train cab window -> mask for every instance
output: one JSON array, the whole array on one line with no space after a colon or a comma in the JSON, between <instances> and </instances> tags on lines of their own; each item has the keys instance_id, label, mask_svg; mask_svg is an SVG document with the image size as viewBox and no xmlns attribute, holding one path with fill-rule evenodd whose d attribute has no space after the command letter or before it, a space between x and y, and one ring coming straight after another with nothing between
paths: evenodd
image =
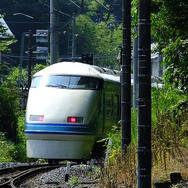
<instances>
[{"instance_id":1,"label":"train cab window","mask_svg":"<svg viewBox=\"0 0 188 188\"><path fill-rule=\"evenodd\" d=\"M83 76L76 76L56 75L52 75L50 76L38 76L33 78L31 87L33 88L40 87L51 87L63 89L63 88L70 89L86 89L97 90L101 90L103 87L103 80L98 78Z\"/></svg>"}]
</instances>

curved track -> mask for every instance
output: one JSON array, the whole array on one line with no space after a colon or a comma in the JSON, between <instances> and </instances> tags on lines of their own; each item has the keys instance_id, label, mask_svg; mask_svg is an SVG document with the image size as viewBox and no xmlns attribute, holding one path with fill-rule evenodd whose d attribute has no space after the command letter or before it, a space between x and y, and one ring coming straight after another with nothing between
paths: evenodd
<instances>
[{"instance_id":1,"label":"curved track","mask_svg":"<svg viewBox=\"0 0 188 188\"><path fill-rule=\"evenodd\" d=\"M36 165L34 166L24 166L12 168L8 168L6 169L0 170L0 188L10 187L14 188L19 187L20 184L26 179L39 173L48 171L59 167L63 165L50 166L48 165Z\"/></svg>"}]
</instances>

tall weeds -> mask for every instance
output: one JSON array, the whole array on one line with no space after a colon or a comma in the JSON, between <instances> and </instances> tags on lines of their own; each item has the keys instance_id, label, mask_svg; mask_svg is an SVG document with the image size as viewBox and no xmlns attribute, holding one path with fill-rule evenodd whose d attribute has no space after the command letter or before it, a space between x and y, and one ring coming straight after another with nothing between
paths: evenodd
<instances>
[{"instance_id":1,"label":"tall weeds","mask_svg":"<svg viewBox=\"0 0 188 188\"><path fill-rule=\"evenodd\" d=\"M152 90L152 160L153 164L152 171L152 178L153 180L162 178L160 176L166 176L163 178L167 178L167 174L171 171L178 170L183 172L184 177L188 177L188 161L186 156L188 153L187 149L188 145L188 96L182 93L177 89L172 88L172 87L168 85L161 89L157 88ZM126 154L122 156L120 147L121 143L121 135L120 131L114 130L114 133L110 135L112 142L111 150L109 159L108 164L102 171L102 176L101 180L103 183L104 187L136 187L137 172L137 110L132 110L132 118L131 123L132 136L131 134L132 139L131 143Z\"/></svg>"},{"instance_id":2,"label":"tall weeds","mask_svg":"<svg viewBox=\"0 0 188 188\"><path fill-rule=\"evenodd\" d=\"M137 141L137 110L132 110L132 116L131 123L132 121L131 133L132 139L131 143L128 147L127 149L127 153L123 154L121 154L121 147L120 149L121 143L121 133L118 128L113 129L113 134L112 132L109 136L112 142L111 146L110 155L108 159L107 165L102 169L100 181L104 188L105 187L109 188L124 187L129 187L131 188L136 186L136 179L137 159L136 143Z\"/></svg>"},{"instance_id":3,"label":"tall weeds","mask_svg":"<svg viewBox=\"0 0 188 188\"><path fill-rule=\"evenodd\" d=\"M136 174L137 164L136 147L135 145L131 143L128 147L127 149L127 153L121 155L121 153L119 149L117 151L115 155L113 151L113 155L111 156L110 157L107 164L101 171L101 175L100 182L103 186L104 187L109 188L126 187L124 186L132 188L136 186Z\"/></svg>"},{"instance_id":4,"label":"tall weeds","mask_svg":"<svg viewBox=\"0 0 188 188\"><path fill-rule=\"evenodd\" d=\"M167 159L174 158L176 154L180 155L182 157L186 158L181 150L181 148L185 146L182 140L184 140L186 135L185 136L184 131L182 125L187 121L188 117L184 115L188 114L187 98L178 90L172 89L171 87L167 87L162 89L155 89L152 94L153 98L152 103L153 103L152 114L153 119L152 124L152 144L153 162L157 164L160 163L164 165L164 169L167 170ZM184 103L183 107L178 108L178 106L182 106Z\"/></svg>"}]
</instances>

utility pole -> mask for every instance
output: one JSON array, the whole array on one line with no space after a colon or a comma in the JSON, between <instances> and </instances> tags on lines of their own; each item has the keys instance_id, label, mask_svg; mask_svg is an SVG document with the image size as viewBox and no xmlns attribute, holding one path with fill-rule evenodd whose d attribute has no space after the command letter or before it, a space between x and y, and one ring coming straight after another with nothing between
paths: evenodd
<instances>
[{"instance_id":1,"label":"utility pole","mask_svg":"<svg viewBox=\"0 0 188 188\"><path fill-rule=\"evenodd\" d=\"M59 30L58 32L59 26L59 14L58 10L59 10L58 4L58 0L50 0L50 54L51 64L57 63L59 58Z\"/></svg>"},{"instance_id":2,"label":"utility pole","mask_svg":"<svg viewBox=\"0 0 188 188\"><path fill-rule=\"evenodd\" d=\"M76 43L75 39L76 31L76 16L75 18L73 14L72 27L72 61L74 61L76 54Z\"/></svg>"},{"instance_id":3,"label":"utility pole","mask_svg":"<svg viewBox=\"0 0 188 188\"><path fill-rule=\"evenodd\" d=\"M137 151L138 156L137 179L137 188L151 188L151 55L150 44L151 46L150 40L151 36L150 25L150 0L139 0L139 8L138 10L139 14L138 29L139 34L138 51L138 59L139 63L138 80L139 85L138 98L138 142Z\"/></svg>"},{"instance_id":4,"label":"utility pole","mask_svg":"<svg viewBox=\"0 0 188 188\"><path fill-rule=\"evenodd\" d=\"M31 68L32 54L32 39L33 35L31 31L32 30L29 30L28 37L28 90L30 88L31 82Z\"/></svg>"},{"instance_id":5,"label":"utility pole","mask_svg":"<svg viewBox=\"0 0 188 188\"><path fill-rule=\"evenodd\" d=\"M126 152L127 148L131 141L131 0L122 0L122 19L123 23L122 34L123 35L122 42L122 64L121 69L122 67L121 82L121 113L122 133L121 148L122 154Z\"/></svg>"},{"instance_id":6,"label":"utility pole","mask_svg":"<svg viewBox=\"0 0 188 188\"><path fill-rule=\"evenodd\" d=\"M24 45L25 37L28 32L23 32L22 35L21 44L20 53L19 68L19 80L18 85L20 89L21 86L21 77L22 73L23 61L24 47Z\"/></svg>"}]
</instances>

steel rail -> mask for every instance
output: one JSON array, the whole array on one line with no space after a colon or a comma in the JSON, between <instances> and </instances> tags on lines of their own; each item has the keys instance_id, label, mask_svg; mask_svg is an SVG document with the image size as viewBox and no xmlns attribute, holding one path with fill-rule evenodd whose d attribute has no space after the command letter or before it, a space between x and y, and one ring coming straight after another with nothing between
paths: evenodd
<instances>
[{"instance_id":1,"label":"steel rail","mask_svg":"<svg viewBox=\"0 0 188 188\"><path fill-rule=\"evenodd\" d=\"M8 168L6 169L0 170L0 174L5 176L3 177L5 178L0 179L0 188L9 187L14 188L19 187L19 186L24 180L41 172L47 171L63 166L61 165L50 166L48 165L36 165L34 166L25 166L12 168ZM19 171L22 170L22 172L16 172ZM6 176L10 176L11 177L6 177ZM16 174L13 174L14 173Z\"/></svg>"}]
</instances>

